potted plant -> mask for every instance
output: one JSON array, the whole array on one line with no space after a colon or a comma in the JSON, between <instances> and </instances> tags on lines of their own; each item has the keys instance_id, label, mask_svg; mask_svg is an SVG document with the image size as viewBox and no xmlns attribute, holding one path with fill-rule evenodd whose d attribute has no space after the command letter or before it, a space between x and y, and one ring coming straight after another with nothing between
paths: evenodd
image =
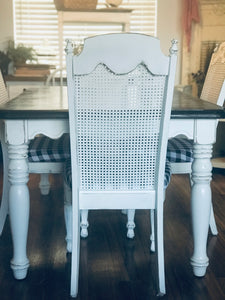
<instances>
[{"instance_id":1,"label":"potted plant","mask_svg":"<svg viewBox=\"0 0 225 300\"><path fill-rule=\"evenodd\" d=\"M9 45L7 51L7 55L9 59L13 62L14 66L24 65L25 64L28 62L37 62L36 54L35 50L31 47L27 47L22 44L18 44L15 48L15 46L13 41L9 41Z\"/></svg>"},{"instance_id":2,"label":"potted plant","mask_svg":"<svg viewBox=\"0 0 225 300\"><path fill-rule=\"evenodd\" d=\"M13 41L9 41L9 45L7 51L7 55L10 60L13 64L12 70L13 69L12 73L14 76L37 77L41 76L39 77L47 76L50 74L50 70L51 66L47 64L38 64L37 61L37 54L35 50L31 47L24 46L23 44L18 44L16 47Z\"/></svg>"},{"instance_id":3,"label":"potted plant","mask_svg":"<svg viewBox=\"0 0 225 300\"><path fill-rule=\"evenodd\" d=\"M2 74L3 75L7 75L8 73L8 66L10 62L10 60L7 54L2 51L0 51L0 67Z\"/></svg>"},{"instance_id":4,"label":"potted plant","mask_svg":"<svg viewBox=\"0 0 225 300\"><path fill-rule=\"evenodd\" d=\"M193 73L191 74L194 82L196 83L197 87L197 93L198 97L200 97L203 86L205 79L205 73L200 70L199 70L195 73Z\"/></svg>"}]
</instances>

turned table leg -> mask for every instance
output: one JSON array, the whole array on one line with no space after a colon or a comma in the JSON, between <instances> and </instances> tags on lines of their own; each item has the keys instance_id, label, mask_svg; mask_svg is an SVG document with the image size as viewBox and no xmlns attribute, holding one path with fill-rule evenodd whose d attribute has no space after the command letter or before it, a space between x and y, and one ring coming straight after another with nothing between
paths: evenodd
<instances>
[{"instance_id":1,"label":"turned table leg","mask_svg":"<svg viewBox=\"0 0 225 300\"><path fill-rule=\"evenodd\" d=\"M209 262L206 251L208 233L209 223L211 204L211 189L210 185L212 174L212 168L210 159L212 154L212 144L205 145L195 144L193 149L193 153L194 159L192 166L192 181L193 181L191 197L192 220L193 230L194 246L194 250L193 255L191 259L191 265L192 265L194 274L199 277L204 276Z\"/></svg>"},{"instance_id":2,"label":"turned table leg","mask_svg":"<svg viewBox=\"0 0 225 300\"><path fill-rule=\"evenodd\" d=\"M11 267L13 271L15 279L25 279L29 265L29 261L27 257L26 251L27 239L28 228L29 214L29 191L27 185L28 180L29 176L27 154L28 146L26 143L21 145L8 145L9 164L9 168L8 173L10 185L9 194L9 211L11 227L13 244L14 251L13 252L13 257L11 261Z\"/></svg>"}]
</instances>

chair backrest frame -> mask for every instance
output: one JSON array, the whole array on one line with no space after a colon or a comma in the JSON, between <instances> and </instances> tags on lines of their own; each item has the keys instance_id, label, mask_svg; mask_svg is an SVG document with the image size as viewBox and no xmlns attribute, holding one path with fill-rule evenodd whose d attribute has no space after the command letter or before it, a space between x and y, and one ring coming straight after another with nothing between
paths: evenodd
<instances>
[{"instance_id":1,"label":"chair backrest frame","mask_svg":"<svg viewBox=\"0 0 225 300\"><path fill-rule=\"evenodd\" d=\"M73 114L77 109L75 104L77 92L73 79L77 76L85 76L93 72L99 65L103 65L110 69L110 72L117 74L127 74L133 71L140 65L144 65L148 71L157 76L164 76L165 80L165 84L163 88L163 106L160 127L160 131L158 149L158 159L155 168L157 193L163 193L165 163L169 122L172 103L176 66L176 41L174 41L170 51L170 55L166 56L161 52L159 40L156 38L140 34L123 33L119 34L111 34L87 38L85 41L83 51L77 56L73 56L73 50L72 43L68 40L67 49L67 74L68 88L69 110L70 133L71 137L72 169L73 187L79 191L80 176L79 171L78 153L79 153L77 137L76 133L77 129L76 119Z\"/></svg>"}]
</instances>

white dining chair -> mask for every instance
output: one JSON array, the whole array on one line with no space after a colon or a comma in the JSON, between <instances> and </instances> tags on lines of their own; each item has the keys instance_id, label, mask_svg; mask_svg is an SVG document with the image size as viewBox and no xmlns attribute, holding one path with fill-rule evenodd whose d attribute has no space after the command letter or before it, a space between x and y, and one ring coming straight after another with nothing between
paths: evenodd
<instances>
[{"instance_id":1,"label":"white dining chair","mask_svg":"<svg viewBox=\"0 0 225 300\"><path fill-rule=\"evenodd\" d=\"M177 44L173 41L169 56L165 56L160 49L160 43L158 39L150 36L132 33L120 33L95 36L85 40L83 51L80 55L74 56L71 40L67 44L67 73L69 112L69 123L71 143L71 160L66 160L65 173L66 184L72 188L72 245L71 278L71 296L76 298L78 291L80 224L80 210L111 209L148 209L154 211L156 236L158 283L159 294L165 294L164 250L163 243L163 206L165 194L165 176L166 150L175 76Z\"/></svg>"},{"instance_id":2,"label":"white dining chair","mask_svg":"<svg viewBox=\"0 0 225 300\"><path fill-rule=\"evenodd\" d=\"M3 160L3 183L2 198L0 210L0 233L1 235L3 229L8 212L8 192L9 188L8 181L8 172L7 167L8 167L7 163L8 163L7 159L7 155L5 151L6 148L3 145L1 148ZM2 74L0 69L0 104L3 104L8 101L8 95L2 75ZM3 131L4 125L1 119L0 121L0 138L1 144L4 143L4 129ZM4 157L6 162L5 164L4 162Z\"/></svg>"},{"instance_id":3,"label":"white dining chair","mask_svg":"<svg viewBox=\"0 0 225 300\"><path fill-rule=\"evenodd\" d=\"M48 195L50 188L50 184L48 178L49 174L58 174L63 173L64 162L70 155L70 142L68 133L64 135L58 139L51 139L45 136L40 135L31 140L29 144L28 151L29 173L35 173L41 175L41 179L39 185L42 195ZM0 234L2 233L8 212L8 193L9 189L8 174L8 159L7 148L5 143L4 134L4 123L1 123L0 128L0 138L2 151L3 161L3 186L2 199L0 209ZM0 104L10 101L8 95L3 79L1 72L0 73Z\"/></svg>"},{"instance_id":4,"label":"white dining chair","mask_svg":"<svg viewBox=\"0 0 225 300\"><path fill-rule=\"evenodd\" d=\"M57 68L49 74L46 80L45 85L49 86L53 86L58 85L63 86L64 84L66 85L64 81L63 74L65 73L66 69L66 67L62 67L64 68Z\"/></svg>"},{"instance_id":5,"label":"white dining chair","mask_svg":"<svg viewBox=\"0 0 225 300\"><path fill-rule=\"evenodd\" d=\"M225 97L225 82L224 84L225 76L225 41L220 46L216 48L211 58L209 66L201 94L200 98L203 100L214 103L221 106L223 105ZM167 158L170 163L171 169L172 174L189 174L190 182L191 185L191 178L193 155L193 140L186 137L182 137L178 136L168 140ZM135 224L134 220L135 216L135 211L130 210L124 212L127 213L128 223L127 225L128 229L127 235L129 239L134 237L134 232ZM213 210L213 207L211 207L211 211L209 223L209 227L213 235L217 235L218 233ZM154 251L154 244L152 241L152 251ZM151 240L154 241L154 235L151 235Z\"/></svg>"},{"instance_id":6,"label":"white dining chair","mask_svg":"<svg viewBox=\"0 0 225 300\"><path fill-rule=\"evenodd\" d=\"M200 98L203 100L214 103L221 106L223 105L225 98L225 42L223 42L215 49L212 55ZM193 159L193 140L183 137L177 137L169 139L168 144L167 159L170 161L171 165L172 174L190 174L190 178L192 173L191 167ZM211 210L209 226L213 235L217 235L218 233L213 210L211 206Z\"/></svg>"}]
</instances>

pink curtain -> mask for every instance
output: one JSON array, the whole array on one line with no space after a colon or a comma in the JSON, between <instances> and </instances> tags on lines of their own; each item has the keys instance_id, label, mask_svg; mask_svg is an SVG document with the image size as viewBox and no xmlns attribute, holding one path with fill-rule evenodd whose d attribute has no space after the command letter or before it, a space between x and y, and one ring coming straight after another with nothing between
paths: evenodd
<instances>
[{"instance_id":1,"label":"pink curtain","mask_svg":"<svg viewBox=\"0 0 225 300\"><path fill-rule=\"evenodd\" d=\"M198 0L183 0L183 25L184 31L186 38L187 41L188 51L190 51L191 36L192 30L192 23L195 22L197 23L200 22L199 9L199 7Z\"/></svg>"}]
</instances>

